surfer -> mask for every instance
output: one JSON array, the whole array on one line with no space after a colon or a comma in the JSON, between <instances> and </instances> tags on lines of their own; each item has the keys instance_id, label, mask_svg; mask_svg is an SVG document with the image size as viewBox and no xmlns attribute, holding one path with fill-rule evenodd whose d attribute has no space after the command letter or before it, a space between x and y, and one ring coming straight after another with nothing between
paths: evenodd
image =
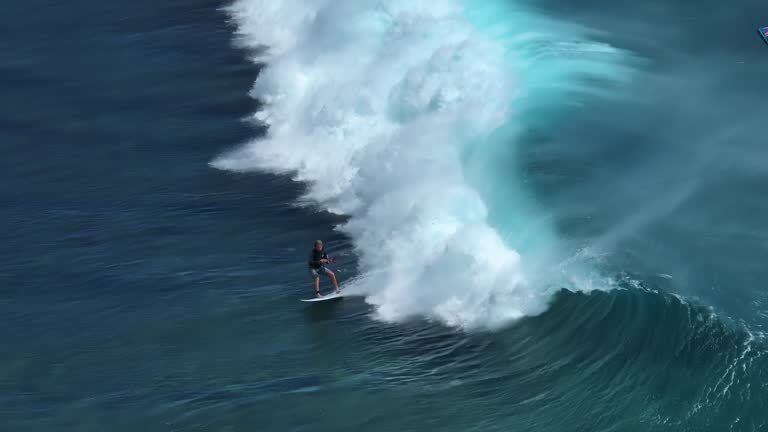
<instances>
[{"instance_id":1,"label":"surfer","mask_svg":"<svg viewBox=\"0 0 768 432\"><path fill-rule=\"evenodd\" d=\"M308 258L309 271L314 280L314 286L317 298L322 297L319 287L320 279L320 274L326 274L331 280L335 289L336 293L340 292L336 278L334 273L324 265L334 260L328 257L325 251L321 240L316 240L313 248L310 252Z\"/></svg>"}]
</instances>

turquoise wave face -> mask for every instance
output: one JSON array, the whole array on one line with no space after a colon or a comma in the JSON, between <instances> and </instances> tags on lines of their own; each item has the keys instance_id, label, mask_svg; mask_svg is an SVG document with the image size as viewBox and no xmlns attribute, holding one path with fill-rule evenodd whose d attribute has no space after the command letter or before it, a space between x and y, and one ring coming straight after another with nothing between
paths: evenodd
<instances>
[{"instance_id":1,"label":"turquoise wave face","mask_svg":"<svg viewBox=\"0 0 768 432\"><path fill-rule=\"evenodd\" d=\"M638 60L633 54L590 39L591 30L574 24L549 18L534 12L523 2L496 1L492 2L466 2L465 15L476 30L504 46L504 68L515 80L517 87L509 102L509 115L503 124L489 133L467 140L464 155L465 171L470 182L481 194L489 209L488 220L504 239L524 256L542 285L555 285L578 289L587 289L613 284L595 273L587 263L590 259L589 254L565 245L559 240L552 224L552 215L538 205L529 186L530 180L525 161L521 159L521 148L535 147L537 138L558 127L559 121L583 109L596 100L622 99L633 76Z\"/></svg>"}]
</instances>

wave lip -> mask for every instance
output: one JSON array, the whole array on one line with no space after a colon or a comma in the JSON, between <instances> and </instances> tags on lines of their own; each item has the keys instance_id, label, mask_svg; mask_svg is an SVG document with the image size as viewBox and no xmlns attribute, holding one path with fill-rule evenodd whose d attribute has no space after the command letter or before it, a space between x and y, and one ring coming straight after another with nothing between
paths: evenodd
<instances>
[{"instance_id":1,"label":"wave lip","mask_svg":"<svg viewBox=\"0 0 768 432\"><path fill-rule=\"evenodd\" d=\"M552 292L541 284L542 277L526 271L525 259L513 248L515 237L503 236L489 221L489 211L498 205L476 187L465 165L468 151L490 160L499 147L488 140L512 142L508 132L489 138L500 130L513 130L519 112L542 91L551 96L551 85L565 82L596 61L579 60L569 71L558 57L566 47L542 39L544 33L530 33L527 22L539 22L533 14L509 10L500 2L483 2L481 7L452 0L375 2L355 0L270 2L255 0L239 0L228 9L238 25L238 42L251 47L268 47L253 59L266 64L252 92L265 105L254 117L270 127L266 136L213 160L212 167L236 171L259 170L289 174L310 186L303 199L327 210L352 216L342 228L352 239L360 259L361 276L350 283L350 289L366 295L381 319L395 321L422 315L465 328L498 326L525 315L537 314L544 310ZM531 209L524 194L515 194L511 209ZM551 80L547 86L530 78L539 72ZM586 51L602 51L587 43ZM489 181L518 181L500 177ZM553 64L561 68L559 74L552 71Z\"/></svg>"}]
</instances>

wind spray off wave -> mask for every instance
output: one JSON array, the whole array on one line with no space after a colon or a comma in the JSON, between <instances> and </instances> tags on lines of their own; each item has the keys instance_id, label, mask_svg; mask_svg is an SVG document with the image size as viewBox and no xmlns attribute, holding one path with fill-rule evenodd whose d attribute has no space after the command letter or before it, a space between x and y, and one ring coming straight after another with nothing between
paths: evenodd
<instances>
[{"instance_id":1,"label":"wind spray off wave","mask_svg":"<svg viewBox=\"0 0 768 432\"><path fill-rule=\"evenodd\" d=\"M397 1L386 2L357 0L325 1L295 0L284 1L240 0L228 9L238 24L240 42L252 48L266 47L254 60L266 64L252 91L264 105L255 118L269 126L268 135L216 159L211 165L224 170L262 170L293 175L310 186L304 199L328 210L349 215L351 220L341 228L352 238L360 258L361 275L351 288L367 295L382 320L400 320L414 315L435 318L449 325L465 327L492 327L545 310L551 291L515 248L515 234L500 236L498 226L489 223L489 210L501 205L528 218L536 212L524 193L516 193L510 202L498 203L472 185L476 182L517 182L516 173L487 171L468 176L466 153L481 154L480 160L493 160L495 152L514 144L516 132L524 128L521 115L533 106L564 104L567 91L584 74L610 77L620 70L614 63L621 55L611 48L585 42L562 44L549 37L558 24L496 2L463 3L455 0ZM545 228L538 237L545 248L557 248L554 234Z\"/></svg>"}]
</instances>

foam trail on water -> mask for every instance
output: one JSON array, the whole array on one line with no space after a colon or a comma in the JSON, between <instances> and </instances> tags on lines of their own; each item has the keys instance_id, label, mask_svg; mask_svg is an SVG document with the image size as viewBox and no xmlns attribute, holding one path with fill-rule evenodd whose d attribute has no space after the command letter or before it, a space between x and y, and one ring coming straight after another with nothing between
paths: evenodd
<instances>
[{"instance_id":1,"label":"foam trail on water","mask_svg":"<svg viewBox=\"0 0 768 432\"><path fill-rule=\"evenodd\" d=\"M499 230L499 225L490 223L489 214L505 207L495 202L494 189L477 185L515 182L514 173L483 170L484 163L506 153L529 107L563 104L562 94L579 86L577 78L582 74L609 76L618 70L610 64L620 54L606 46L575 41L565 46L543 34L553 34L552 23L527 12L508 8L503 2L477 2L482 6L451 0L397 0L386 2L367 0L289 0L283 1L239 0L228 9L238 25L238 41L250 47L265 47L253 60L265 63L252 94L265 104L255 117L269 126L268 135L214 160L212 166L237 171L260 170L290 174L310 187L303 200L352 217L342 228L353 240L361 263L361 276L348 288L366 294L381 319L394 321L421 315L463 328L496 327L517 318L545 310L550 294L539 273L516 250L514 229ZM518 230L537 212L522 191L502 197ZM547 227L535 229L540 249L557 248L555 236ZM503 223L504 215L492 218Z\"/></svg>"}]
</instances>

